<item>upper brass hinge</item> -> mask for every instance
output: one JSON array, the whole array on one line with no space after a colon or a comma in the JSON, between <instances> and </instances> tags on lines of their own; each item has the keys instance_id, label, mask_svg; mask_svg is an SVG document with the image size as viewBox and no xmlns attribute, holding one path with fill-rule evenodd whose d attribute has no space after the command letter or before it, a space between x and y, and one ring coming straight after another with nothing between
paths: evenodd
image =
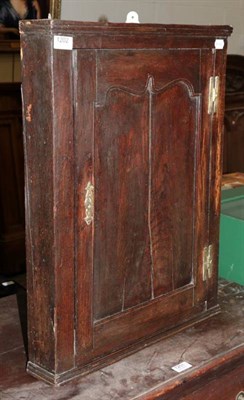
<instances>
[{"instance_id":1,"label":"upper brass hinge","mask_svg":"<svg viewBox=\"0 0 244 400\"><path fill-rule=\"evenodd\" d=\"M208 108L208 114L212 114L216 113L217 109L218 100L219 88L219 76L214 76L216 77L210 77L209 82L209 89Z\"/></svg>"},{"instance_id":2,"label":"upper brass hinge","mask_svg":"<svg viewBox=\"0 0 244 400\"><path fill-rule=\"evenodd\" d=\"M213 267L213 246L211 243L211 245L204 247L203 254L203 281L205 281L210 278L212 277Z\"/></svg>"}]
</instances>

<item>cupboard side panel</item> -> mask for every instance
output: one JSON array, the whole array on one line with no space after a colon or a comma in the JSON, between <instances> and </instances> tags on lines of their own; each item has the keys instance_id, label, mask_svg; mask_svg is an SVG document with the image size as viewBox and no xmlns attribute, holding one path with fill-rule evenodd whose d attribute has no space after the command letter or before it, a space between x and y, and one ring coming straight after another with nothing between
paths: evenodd
<instances>
[{"instance_id":1,"label":"cupboard side panel","mask_svg":"<svg viewBox=\"0 0 244 400\"><path fill-rule=\"evenodd\" d=\"M61 54L54 60L50 38L32 38L34 45L23 41L23 84L25 140L26 174L26 208L28 265L28 296L30 328L29 327L30 361L34 364L39 365L48 371L59 373L73 367L73 320L74 316L73 307L73 216L73 205L70 190L72 186L72 153L73 149L72 138L73 133L72 120L72 104L70 105L69 79L71 67L68 54ZM64 70L66 74L62 86L58 86ZM62 113L55 113L55 109L61 109ZM28 44L28 52L25 57L25 48ZM66 103L58 104L65 97ZM64 96L63 89L68 99ZM41 71L38 65L42 65Z\"/></svg>"},{"instance_id":2,"label":"cupboard side panel","mask_svg":"<svg viewBox=\"0 0 244 400\"><path fill-rule=\"evenodd\" d=\"M208 306L209 308L213 306L217 303L217 291L218 269L219 239L220 208L221 200L221 180L222 176L223 150L223 141L224 127L223 123L224 119L225 102L225 82L226 60L226 49L227 45L225 42L225 48L223 51L215 50L215 75L220 77L219 85L218 102L216 113L213 114L212 119L211 155L210 164L210 181L211 183L210 188L209 221L209 241L214 244L213 263L213 272L212 276L208 281Z\"/></svg>"},{"instance_id":3,"label":"cupboard side panel","mask_svg":"<svg viewBox=\"0 0 244 400\"><path fill-rule=\"evenodd\" d=\"M199 124L201 128L199 138L197 145L196 170L196 214L195 235L196 239L195 244L194 259L193 263L198 267L195 271L194 278L196 284L195 297L194 301L197 303L204 304L207 299L207 282L203 280L203 259L204 247L209 245L209 178L210 165L209 165L211 150L211 138L212 126L211 119L208 113L209 78L213 75L214 67L214 60L212 50L203 50L201 52L201 57L199 65L199 75L201 78L201 112Z\"/></svg>"},{"instance_id":4,"label":"cupboard side panel","mask_svg":"<svg viewBox=\"0 0 244 400\"><path fill-rule=\"evenodd\" d=\"M53 142L52 138L53 124L53 102L52 95L51 54L50 41L43 38L36 40L31 37L22 37L21 47L23 56L22 63L22 81L23 109L24 141L25 169L25 198L27 265L28 315L28 327L29 361L53 372L55 368L55 339L53 330L54 320L55 286L54 270L55 266L54 243L53 210L54 189L53 184L54 180L53 169Z\"/></svg>"}]
</instances>

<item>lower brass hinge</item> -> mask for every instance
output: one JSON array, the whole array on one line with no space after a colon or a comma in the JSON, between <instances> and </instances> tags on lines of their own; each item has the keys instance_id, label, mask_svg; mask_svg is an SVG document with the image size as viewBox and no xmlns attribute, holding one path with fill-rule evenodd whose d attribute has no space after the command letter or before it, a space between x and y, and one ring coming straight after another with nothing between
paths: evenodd
<instances>
[{"instance_id":1,"label":"lower brass hinge","mask_svg":"<svg viewBox=\"0 0 244 400\"><path fill-rule=\"evenodd\" d=\"M213 246L212 244L210 245L205 247L203 251L203 281L205 281L208 279L212 277L213 267Z\"/></svg>"},{"instance_id":2,"label":"lower brass hinge","mask_svg":"<svg viewBox=\"0 0 244 400\"><path fill-rule=\"evenodd\" d=\"M218 96L219 88L219 76L214 76L216 77L210 77L209 82L209 89L208 108L208 114L212 114L216 113L217 109Z\"/></svg>"}]
</instances>

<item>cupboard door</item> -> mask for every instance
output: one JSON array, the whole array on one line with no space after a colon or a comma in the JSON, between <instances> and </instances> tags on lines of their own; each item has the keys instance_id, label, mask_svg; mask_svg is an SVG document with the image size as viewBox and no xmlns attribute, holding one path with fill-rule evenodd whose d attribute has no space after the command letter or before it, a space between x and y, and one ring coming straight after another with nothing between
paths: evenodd
<instances>
[{"instance_id":1,"label":"cupboard door","mask_svg":"<svg viewBox=\"0 0 244 400\"><path fill-rule=\"evenodd\" d=\"M90 351L93 356L115 350L174 326L194 316L204 307L204 289L200 281L199 266L199 254L201 243L199 233L204 228L204 211L199 201L203 189L200 177L200 161L207 165L208 151L201 151L203 131L201 119L205 112L205 96L208 71L199 69L203 55L199 50L84 50L74 52L75 136L76 202L77 213L76 232L76 268L77 316L76 337L78 356ZM94 213L93 221L89 220L91 209ZM86 206L94 200L94 209Z\"/></svg>"}]
</instances>

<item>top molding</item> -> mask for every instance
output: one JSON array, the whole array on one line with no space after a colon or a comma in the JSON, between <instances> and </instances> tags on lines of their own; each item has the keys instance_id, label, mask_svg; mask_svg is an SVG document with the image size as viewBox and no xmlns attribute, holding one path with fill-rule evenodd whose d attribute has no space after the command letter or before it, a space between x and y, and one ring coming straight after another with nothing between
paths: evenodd
<instances>
[{"instance_id":1,"label":"top molding","mask_svg":"<svg viewBox=\"0 0 244 400\"><path fill-rule=\"evenodd\" d=\"M20 32L24 33L34 29L35 32L43 31L50 34L51 33L57 34L59 32L70 34L80 32L89 33L98 31L105 34L112 34L121 32L123 34L131 34L147 33L164 35L183 36L210 37L227 37L231 35L233 28L227 25L180 25L176 24L172 25L158 24L142 24L120 23L108 23L86 22L55 20L45 20L22 20L20 23Z\"/></svg>"}]
</instances>

